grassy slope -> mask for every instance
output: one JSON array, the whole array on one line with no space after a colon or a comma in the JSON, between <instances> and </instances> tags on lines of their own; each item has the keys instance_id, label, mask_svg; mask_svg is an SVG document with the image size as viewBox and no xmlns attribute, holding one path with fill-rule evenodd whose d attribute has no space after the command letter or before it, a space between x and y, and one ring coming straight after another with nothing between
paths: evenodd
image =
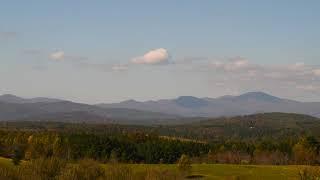
<instances>
[{"instance_id":1,"label":"grassy slope","mask_svg":"<svg viewBox=\"0 0 320 180\"><path fill-rule=\"evenodd\" d=\"M213 179L211 180L220 179L232 179L237 178L249 180L260 179L273 180L298 179L298 173L302 166L276 166L254 165L237 165L215 164L192 164L192 174L197 175L202 175L206 177L205 179ZM149 168L157 168L171 170L177 170L176 165L172 165L160 164L162 165L154 164L130 164L129 166L133 168L137 172L145 170ZM2 158L0 156L0 166L14 167L10 159ZM108 168L108 165L105 166Z\"/></svg>"},{"instance_id":2,"label":"grassy slope","mask_svg":"<svg viewBox=\"0 0 320 180\"><path fill-rule=\"evenodd\" d=\"M11 160L11 159L4 158L0 157L0 166L4 166L11 167L13 166L13 164Z\"/></svg>"},{"instance_id":3,"label":"grassy slope","mask_svg":"<svg viewBox=\"0 0 320 180\"><path fill-rule=\"evenodd\" d=\"M299 170L303 166L274 166L252 165L236 165L214 164L192 164L192 175L202 175L206 177L204 179L212 180L221 179L235 179L237 178L249 180L263 179L268 180L278 180L295 179L299 179L298 174ZM146 164L132 164L131 167L136 171L143 171L149 168L157 168L171 170L177 170L175 165L168 165ZM108 164L106 167L107 168Z\"/></svg>"},{"instance_id":4,"label":"grassy slope","mask_svg":"<svg viewBox=\"0 0 320 180\"><path fill-rule=\"evenodd\" d=\"M274 180L289 179L297 179L298 177L298 170L299 168L295 166L258 166L230 165L216 165L213 164L209 165L194 165L193 171L194 169L195 174L199 174L204 175L209 179L233 178L239 177L241 179L270 179Z\"/></svg>"}]
</instances>

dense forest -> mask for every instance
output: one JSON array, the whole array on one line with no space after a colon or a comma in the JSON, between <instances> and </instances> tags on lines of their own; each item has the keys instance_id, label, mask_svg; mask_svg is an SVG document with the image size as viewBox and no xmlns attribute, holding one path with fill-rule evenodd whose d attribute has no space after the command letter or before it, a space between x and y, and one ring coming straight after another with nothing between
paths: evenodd
<instances>
[{"instance_id":1,"label":"dense forest","mask_svg":"<svg viewBox=\"0 0 320 180\"><path fill-rule=\"evenodd\" d=\"M115 159L122 162L139 163L175 163L182 154L186 154L192 157L198 157L206 154L209 150L209 145L190 141L183 141L167 139L164 139L152 134L134 133L118 135L107 135L87 133L69 133L65 132L61 133L46 131L38 131L34 132L26 131L0 131L0 155L7 157L14 157L21 153L23 158L28 160L43 157L56 157L71 160L76 160L84 158L90 158L98 160L102 162L106 162L111 159Z\"/></svg>"},{"instance_id":2,"label":"dense forest","mask_svg":"<svg viewBox=\"0 0 320 180\"><path fill-rule=\"evenodd\" d=\"M103 162L114 160L126 163L176 163L183 154L188 155L193 162L206 163L284 164L318 164L320 160L319 152L320 147L317 129L320 123L318 119L309 116L293 114L275 113L270 113L230 118L223 118L176 126L145 126L102 124L78 124L34 122L2 122L0 135L0 155L6 157L17 157L28 160L43 157L56 157L71 160L76 160L84 158L91 158Z\"/></svg>"}]
</instances>

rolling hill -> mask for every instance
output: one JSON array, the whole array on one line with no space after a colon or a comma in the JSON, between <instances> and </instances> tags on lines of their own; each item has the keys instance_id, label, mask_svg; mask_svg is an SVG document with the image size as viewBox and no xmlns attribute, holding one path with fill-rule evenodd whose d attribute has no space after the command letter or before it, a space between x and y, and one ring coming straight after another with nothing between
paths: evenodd
<instances>
[{"instance_id":1,"label":"rolling hill","mask_svg":"<svg viewBox=\"0 0 320 180\"><path fill-rule=\"evenodd\" d=\"M185 138L211 141L225 139L248 139L255 139L264 137L273 138L281 138L288 137L292 138L297 137L301 137L301 135L313 135L319 137L320 135L319 128L320 130L320 119L307 115L288 113L260 113L258 114L219 118L209 118L205 120L178 125L170 126L159 126L155 131L163 135L173 137L180 137Z\"/></svg>"},{"instance_id":2,"label":"rolling hill","mask_svg":"<svg viewBox=\"0 0 320 180\"><path fill-rule=\"evenodd\" d=\"M58 114L69 121L61 122L50 122L41 120L38 122L32 121L13 121L0 123L0 128L9 129L23 129L32 130L37 129L64 130L69 131L86 132L88 131L98 133L116 134L123 132L143 132L149 134L157 134L164 138L186 140L194 140L199 142L203 142L242 139L250 140L255 140L263 138L280 139L297 139L305 135L313 135L320 138L320 119L311 116L298 114L286 113L264 113L249 115L229 117L200 119L196 118L191 122L182 121L178 124L163 123L157 125L150 123L144 123L128 124L128 120L125 124L105 123L79 123L74 124L74 119L70 118L70 114L71 113ZM79 115L77 123L89 116L85 113L76 112L76 114Z\"/></svg>"}]
</instances>

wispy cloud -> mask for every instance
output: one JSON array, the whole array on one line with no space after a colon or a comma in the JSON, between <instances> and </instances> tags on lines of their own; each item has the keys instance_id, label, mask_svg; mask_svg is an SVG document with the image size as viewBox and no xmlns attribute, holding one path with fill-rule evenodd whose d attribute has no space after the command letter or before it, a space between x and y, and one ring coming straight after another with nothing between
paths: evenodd
<instances>
[{"instance_id":1,"label":"wispy cloud","mask_svg":"<svg viewBox=\"0 0 320 180\"><path fill-rule=\"evenodd\" d=\"M70 54L67 54L63 51L61 50L57 50L59 51L55 51L49 54L49 58L52 60L58 61L62 61L66 60L71 61L84 61L88 59L87 57Z\"/></svg>"},{"instance_id":2,"label":"wispy cloud","mask_svg":"<svg viewBox=\"0 0 320 180\"><path fill-rule=\"evenodd\" d=\"M244 70L248 70L255 67L255 65L251 64L250 63L247 59L240 57L234 57L236 58L231 58L226 61L222 61L214 60L214 61L210 63L210 65L213 69L225 71L233 71Z\"/></svg>"},{"instance_id":3,"label":"wispy cloud","mask_svg":"<svg viewBox=\"0 0 320 180\"><path fill-rule=\"evenodd\" d=\"M13 31L4 31L0 32L0 38L3 39L16 38L18 35L18 33Z\"/></svg>"},{"instance_id":4,"label":"wispy cloud","mask_svg":"<svg viewBox=\"0 0 320 180\"><path fill-rule=\"evenodd\" d=\"M320 67L316 65L308 65L302 62L299 62L291 64L259 64L242 57L235 57L233 58L229 58L209 60L204 64L198 66L199 70L204 71L204 70L208 73L212 83L212 86L216 87L235 88L235 89L250 90L254 89L261 90L272 90L276 89L280 92L297 95L307 91L320 94ZM206 68L203 67L207 64Z\"/></svg>"},{"instance_id":5,"label":"wispy cloud","mask_svg":"<svg viewBox=\"0 0 320 180\"><path fill-rule=\"evenodd\" d=\"M128 65L126 64L120 64L116 65L113 65L112 68L113 71L123 71L128 70Z\"/></svg>"},{"instance_id":6,"label":"wispy cloud","mask_svg":"<svg viewBox=\"0 0 320 180\"><path fill-rule=\"evenodd\" d=\"M247 75L250 76L261 76L265 77L274 78L302 77L315 78L320 75L320 70L319 66L313 65L308 65L302 62L298 62L293 64L276 64L270 65L260 64L254 63L245 58L241 57L235 57L231 58L217 60L213 60L206 63L208 64L207 69L209 71L220 72L226 75L229 74L233 74L239 76Z\"/></svg>"},{"instance_id":7,"label":"wispy cloud","mask_svg":"<svg viewBox=\"0 0 320 180\"><path fill-rule=\"evenodd\" d=\"M102 63L94 63L83 61L77 61L79 62L74 61L73 64L74 66L85 69L97 71L106 72L118 72L127 71L129 68L129 64L120 64Z\"/></svg>"},{"instance_id":8,"label":"wispy cloud","mask_svg":"<svg viewBox=\"0 0 320 180\"><path fill-rule=\"evenodd\" d=\"M299 89L301 89L307 91L320 91L320 86L312 85L300 85L296 87Z\"/></svg>"},{"instance_id":9,"label":"wispy cloud","mask_svg":"<svg viewBox=\"0 0 320 180\"><path fill-rule=\"evenodd\" d=\"M22 50L22 53L28 55L42 55L46 53L42 50L40 49L36 49L30 48L28 49L26 49Z\"/></svg>"},{"instance_id":10,"label":"wispy cloud","mask_svg":"<svg viewBox=\"0 0 320 180\"><path fill-rule=\"evenodd\" d=\"M79 67L79 68L95 70L105 72L117 71L118 72L128 70L129 63L124 64L120 64L102 63L98 63L90 62L88 57L81 56L72 54L68 54L64 51L60 50L57 51L56 51L49 53L49 59L59 62L65 62L70 64L75 67Z\"/></svg>"},{"instance_id":11,"label":"wispy cloud","mask_svg":"<svg viewBox=\"0 0 320 180\"><path fill-rule=\"evenodd\" d=\"M208 73L208 78L212 82L212 86L223 88L223 87L231 89L234 87L237 89L254 89L258 88L265 89L283 88L286 91L294 89L298 91L310 91L314 92L320 88L320 66L308 65L303 62L299 62L291 64L260 64L243 57L237 56L238 57L222 58L213 58L213 59L204 57L192 58L184 58L181 60L176 60L171 67L176 70L193 71L195 76L199 73ZM70 62L73 66L83 68L105 72L122 72L138 68L137 64L155 65L160 64L168 64L169 62L170 56L167 50L163 48L152 50L139 57L134 58L129 61L122 63L97 63L89 61L89 58L68 54L64 51L55 51L49 54L50 59L61 62Z\"/></svg>"}]
</instances>

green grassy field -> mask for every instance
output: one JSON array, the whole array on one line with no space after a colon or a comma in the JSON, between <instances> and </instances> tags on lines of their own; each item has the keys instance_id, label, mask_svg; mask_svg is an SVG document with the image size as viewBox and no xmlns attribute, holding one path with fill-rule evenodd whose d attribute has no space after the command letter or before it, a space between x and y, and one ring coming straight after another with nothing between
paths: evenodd
<instances>
[{"instance_id":1,"label":"green grassy field","mask_svg":"<svg viewBox=\"0 0 320 180\"><path fill-rule=\"evenodd\" d=\"M13 167L13 163L12 163L11 159L7 159L7 158L0 157L0 166Z\"/></svg>"},{"instance_id":2,"label":"green grassy field","mask_svg":"<svg viewBox=\"0 0 320 180\"><path fill-rule=\"evenodd\" d=\"M298 171L304 166L276 166L254 165L237 165L215 164L192 164L192 175L200 175L204 177L203 179L213 179L211 180L220 179L242 179L255 180L259 179L274 180L297 179L299 179ZM172 170L176 170L176 165L161 165L139 164L130 165L137 171L142 171L148 168L158 168Z\"/></svg>"},{"instance_id":3,"label":"green grassy field","mask_svg":"<svg viewBox=\"0 0 320 180\"><path fill-rule=\"evenodd\" d=\"M297 179L298 177L299 168L296 166L256 166L234 165L195 165L194 168L194 172L197 173L205 175L208 179L235 178L237 177L241 179L280 179Z\"/></svg>"},{"instance_id":4,"label":"green grassy field","mask_svg":"<svg viewBox=\"0 0 320 180\"><path fill-rule=\"evenodd\" d=\"M203 179L213 179L211 180L220 179L238 179L255 180L259 179L274 180L299 179L298 172L304 166L277 166L255 165L237 165L215 164L192 164L192 175L199 175L203 176ZM133 170L137 172L152 168L156 168L165 170L169 170L176 171L177 169L176 165L172 164L171 165L161 164L162 165L156 164L130 164L129 167L132 167ZM0 166L14 167L10 159L2 158L0 156ZM109 165L103 165L107 170Z\"/></svg>"}]
</instances>

